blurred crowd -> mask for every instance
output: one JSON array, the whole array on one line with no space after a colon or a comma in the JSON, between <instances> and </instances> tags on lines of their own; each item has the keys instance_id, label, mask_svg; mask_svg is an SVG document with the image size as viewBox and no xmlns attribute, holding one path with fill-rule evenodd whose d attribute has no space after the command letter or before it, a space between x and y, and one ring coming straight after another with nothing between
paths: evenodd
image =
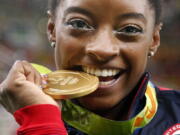
<instances>
[{"instance_id":1,"label":"blurred crowd","mask_svg":"<svg viewBox=\"0 0 180 135\"><path fill-rule=\"evenodd\" d=\"M164 24L161 33L161 45L156 55L152 61L149 65L149 69L152 74L152 80L156 82L158 84L164 87L168 87L176 89L180 89L180 44L180 0L163 0L166 2L164 3L163 22Z\"/></svg>"},{"instance_id":2,"label":"blurred crowd","mask_svg":"<svg viewBox=\"0 0 180 135\"><path fill-rule=\"evenodd\" d=\"M38 63L46 66L52 69L54 68L53 51L48 42L46 32L46 25L47 17L46 13L47 7L47 0L0 0L0 82L5 78L10 68L15 60L27 60L34 63ZM180 0L165 0L164 11L163 16L164 25L161 34L161 46L158 52L148 66L148 70L152 73L152 80L156 83L162 86L171 88L180 89L180 51L179 53L180 47ZM8 117L5 125L3 127L2 121L3 121L0 117L0 133L3 133L3 129L7 128ZM8 135L8 134L5 130L5 134ZM4 112L2 109L0 112Z\"/></svg>"},{"instance_id":3,"label":"blurred crowd","mask_svg":"<svg viewBox=\"0 0 180 135\"><path fill-rule=\"evenodd\" d=\"M0 82L4 79L15 60L28 60L28 61L46 65L50 67L54 65L53 63L52 56L53 51L49 45L46 34L46 22L47 18L46 14L47 4L47 0L34 0L30 1L20 0L0 0Z\"/></svg>"}]
</instances>

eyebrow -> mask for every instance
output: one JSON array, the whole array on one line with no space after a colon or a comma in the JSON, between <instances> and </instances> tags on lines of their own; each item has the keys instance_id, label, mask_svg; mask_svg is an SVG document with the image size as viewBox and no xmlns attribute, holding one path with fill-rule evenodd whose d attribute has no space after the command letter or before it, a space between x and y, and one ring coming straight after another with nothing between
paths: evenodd
<instances>
[{"instance_id":1,"label":"eyebrow","mask_svg":"<svg viewBox=\"0 0 180 135\"><path fill-rule=\"evenodd\" d=\"M69 8L65 10L65 16L71 13L78 13L83 14L90 17L91 18L93 18L93 14L87 10L79 7L71 6L73 7L69 7ZM117 19L120 20L126 19L130 19L134 18L135 19L139 19L143 21L143 22L147 22L147 21L144 15L140 13L136 13L132 12L133 13L126 13L118 16Z\"/></svg>"},{"instance_id":2,"label":"eyebrow","mask_svg":"<svg viewBox=\"0 0 180 135\"><path fill-rule=\"evenodd\" d=\"M129 19L139 19L143 21L143 22L147 22L147 21L144 15L140 13L136 13L132 12L133 13L126 13L118 16L117 18L118 20Z\"/></svg>"},{"instance_id":3,"label":"eyebrow","mask_svg":"<svg viewBox=\"0 0 180 135\"><path fill-rule=\"evenodd\" d=\"M71 7L66 10L65 11L65 16L71 13L78 13L83 14L92 18L93 16L93 14L87 10L82 8L73 6L74 7Z\"/></svg>"}]
</instances>

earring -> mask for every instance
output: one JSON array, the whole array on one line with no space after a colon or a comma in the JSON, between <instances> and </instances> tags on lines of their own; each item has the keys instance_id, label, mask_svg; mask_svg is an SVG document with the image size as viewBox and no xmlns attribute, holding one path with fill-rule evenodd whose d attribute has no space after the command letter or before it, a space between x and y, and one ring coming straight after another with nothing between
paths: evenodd
<instances>
[{"instance_id":1,"label":"earring","mask_svg":"<svg viewBox=\"0 0 180 135\"><path fill-rule=\"evenodd\" d=\"M152 51L151 50L148 54L148 56L149 58L153 56L154 56L155 53Z\"/></svg>"},{"instance_id":2,"label":"earring","mask_svg":"<svg viewBox=\"0 0 180 135\"><path fill-rule=\"evenodd\" d=\"M51 42L51 47L54 48L55 48L56 44L55 42Z\"/></svg>"},{"instance_id":3,"label":"earring","mask_svg":"<svg viewBox=\"0 0 180 135\"><path fill-rule=\"evenodd\" d=\"M163 24L161 22L160 27L159 29L162 30Z\"/></svg>"}]
</instances>

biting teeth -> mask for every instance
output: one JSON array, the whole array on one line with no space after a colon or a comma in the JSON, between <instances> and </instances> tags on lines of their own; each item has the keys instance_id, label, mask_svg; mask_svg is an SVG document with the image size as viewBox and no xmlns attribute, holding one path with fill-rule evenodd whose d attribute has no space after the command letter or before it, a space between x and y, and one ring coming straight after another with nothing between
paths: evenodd
<instances>
[{"instance_id":1,"label":"biting teeth","mask_svg":"<svg viewBox=\"0 0 180 135\"><path fill-rule=\"evenodd\" d=\"M105 82L101 81L99 82L101 86L102 85L108 85L112 83L113 82L115 81L113 80Z\"/></svg>"},{"instance_id":2,"label":"biting teeth","mask_svg":"<svg viewBox=\"0 0 180 135\"><path fill-rule=\"evenodd\" d=\"M108 77L109 76L113 76L117 75L120 71L121 70L115 69L101 69L89 67L83 67L83 71L90 74L97 76Z\"/></svg>"}]
</instances>

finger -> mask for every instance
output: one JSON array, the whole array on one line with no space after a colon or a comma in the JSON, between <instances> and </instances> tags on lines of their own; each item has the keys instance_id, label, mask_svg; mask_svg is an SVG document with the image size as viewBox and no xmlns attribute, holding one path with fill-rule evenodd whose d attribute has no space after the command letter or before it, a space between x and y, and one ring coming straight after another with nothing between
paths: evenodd
<instances>
[{"instance_id":1,"label":"finger","mask_svg":"<svg viewBox=\"0 0 180 135\"><path fill-rule=\"evenodd\" d=\"M41 84L42 88L46 88L47 84L47 75L41 75L41 80L42 78Z\"/></svg>"},{"instance_id":2,"label":"finger","mask_svg":"<svg viewBox=\"0 0 180 135\"><path fill-rule=\"evenodd\" d=\"M42 80L42 78L40 74L37 70L32 67L35 73L35 79L34 77L35 81L35 84L39 86L41 86Z\"/></svg>"},{"instance_id":3,"label":"finger","mask_svg":"<svg viewBox=\"0 0 180 135\"><path fill-rule=\"evenodd\" d=\"M15 62L9 72L6 79L9 83L9 81L12 82L15 80L18 80L16 79L23 81L21 80L26 80L26 78L24 74L24 70L22 64L20 60L19 60L15 61Z\"/></svg>"},{"instance_id":4,"label":"finger","mask_svg":"<svg viewBox=\"0 0 180 135\"><path fill-rule=\"evenodd\" d=\"M32 82L32 79L34 83L39 86L41 85L41 81L42 81L40 73L28 62L27 61L23 61L24 65L28 68L29 68L29 69L31 72L31 76L29 76L28 80L29 78Z\"/></svg>"},{"instance_id":5,"label":"finger","mask_svg":"<svg viewBox=\"0 0 180 135\"><path fill-rule=\"evenodd\" d=\"M31 82L35 83L35 77L36 79L35 75L36 77L35 73L36 74L32 67L31 66L27 61L22 61L22 66L23 64L24 71L26 78L26 80Z\"/></svg>"},{"instance_id":6,"label":"finger","mask_svg":"<svg viewBox=\"0 0 180 135\"><path fill-rule=\"evenodd\" d=\"M25 61L22 62L26 65L24 66L27 66L31 71L33 82L37 85L41 84L39 83L41 78L39 73L35 70L29 62Z\"/></svg>"},{"instance_id":7,"label":"finger","mask_svg":"<svg viewBox=\"0 0 180 135\"><path fill-rule=\"evenodd\" d=\"M30 72L30 68L29 70L28 67L24 66L23 62L19 60L17 60L13 65L8 75L8 77L10 77L12 79L20 78L24 80L27 80L27 77L26 76L30 74L31 70Z\"/></svg>"},{"instance_id":8,"label":"finger","mask_svg":"<svg viewBox=\"0 0 180 135\"><path fill-rule=\"evenodd\" d=\"M36 74L34 80L35 78L35 84L39 86L41 86L41 84L42 80L40 75Z\"/></svg>"},{"instance_id":9,"label":"finger","mask_svg":"<svg viewBox=\"0 0 180 135\"><path fill-rule=\"evenodd\" d=\"M31 82L39 86L40 88L41 86L42 81L40 73L28 62L24 60L19 63L21 63L21 67L23 67L23 70L21 71L23 75L24 73L26 80Z\"/></svg>"}]
</instances>

